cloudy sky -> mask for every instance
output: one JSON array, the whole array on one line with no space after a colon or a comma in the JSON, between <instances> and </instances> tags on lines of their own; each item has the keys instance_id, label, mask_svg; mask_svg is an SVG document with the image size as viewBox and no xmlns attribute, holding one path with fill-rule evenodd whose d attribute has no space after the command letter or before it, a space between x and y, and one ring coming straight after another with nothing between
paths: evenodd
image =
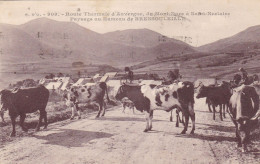
<instances>
[{"instance_id":1,"label":"cloudy sky","mask_svg":"<svg viewBox=\"0 0 260 164\"><path fill-rule=\"evenodd\" d=\"M128 29L148 28L167 36L182 39L189 36L191 39L187 41L194 46L200 46L223 38L231 36L251 26L260 25L260 1L254 0L196 0L196 2L193 0L162 0L159 2L156 0L102 0L94 0L90 1L15 1L0 1L0 23L16 24L16 25L25 23L29 21L43 16L60 21L71 21L71 16L65 16L66 12L76 13L80 7L80 12L101 13L111 13L115 12L128 13L143 13L144 15L148 12L152 13L157 12L166 13L164 12L184 13L185 20L181 20L146 21L89 21L91 22L84 21L76 22L80 25L99 33L104 33L112 31ZM229 15L216 15L212 16L208 15L191 15L192 12L196 13L201 12L206 13L210 12L217 13L226 13ZM48 16L47 13L58 13L60 16ZM91 18L82 15L75 18ZM24 16L27 12L30 16Z\"/></svg>"}]
</instances>

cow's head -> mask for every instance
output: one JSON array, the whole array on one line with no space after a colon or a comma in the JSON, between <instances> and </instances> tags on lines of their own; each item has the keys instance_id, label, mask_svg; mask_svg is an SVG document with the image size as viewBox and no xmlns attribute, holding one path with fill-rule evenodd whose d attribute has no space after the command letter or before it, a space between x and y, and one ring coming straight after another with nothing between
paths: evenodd
<instances>
[{"instance_id":1,"label":"cow's head","mask_svg":"<svg viewBox=\"0 0 260 164\"><path fill-rule=\"evenodd\" d=\"M207 88L203 85L201 85L199 89L198 87L198 92L196 98L202 98L207 96L208 92Z\"/></svg>"},{"instance_id":2,"label":"cow's head","mask_svg":"<svg viewBox=\"0 0 260 164\"><path fill-rule=\"evenodd\" d=\"M246 131L244 130L248 129L249 121L250 121L248 117L244 116L242 117L240 117L240 118L236 120L238 126L237 127L239 131Z\"/></svg>"},{"instance_id":3,"label":"cow's head","mask_svg":"<svg viewBox=\"0 0 260 164\"><path fill-rule=\"evenodd\" d=\"M115 97L117 101L118 100L121 100L126 97L127 97L127 90L128 90L126 85L121 85L123 86L120 86Z\"/></svg>"},{"instance_id":4,"label":"cow's head","mask_svg":"<svg viewBox=\"0 0 260 164\"><path fill-rule=\"evenodd\" d=\"M239 146L243 146L242 150L243 152L247 151L246 144L248 138L250 133L250 130L252 127L253 120L252 122L248 117L240 117L240 118L236 120L237 124L237 135L239 136L239 140L240 140ZM240 145L241 144L243 145Z\"/></svg>"},{"instance_id":5,"label":"cow's head","mask_svg":"<svg viewBox=\"0 0 260 164\"><path fill-rule=\"evenodd\" d=\"M68 106L74 106L72 105L76 102L79 95L76 87L71 87L67 89L64 91L63 99L64 98L66 102L67 107Z\"/></svg>"},{"instance_id":6,"label":"cow's head","mask_svg":"<svg viewBox=\"0 0 260 164\"><path fill-rule=\"evenodd\" d=\"M233 92L233 88L235 87L233 83L232 85L232 82L222 81L222 84L220 86L227 91L229 91L230 96L231 96Z\"/></svg>"},{"instance_id":7,"label":"cow's head","mask_svg":"<svg viewBox=\"0 0 260 164\"><path fill-rule=\"evenodd\" d=\"M184 82L182 82L180 86L180 84L177 84L181 87L177 89L178 99L178 100L190 102L194 102L194 87L193 83L186 81Z\"/></svg>"},{"instance_id":8,"label":"cow's head","mask_svg":"<svg viewBox=\"0 0 260 164\"><path fill-rule=\"evenodd\" d=\"M243 77L239 74L235 74L233 78L233 82L234 80L235 84L239 84L241 82L242 78Z\"/></svg>"},{"instance_id":9,"label":"cow's head","mask_svg":"<svg viewBox=\"0 0 260 164\"><path fill-rule=\"evenodd\" d=\"M0 109L2 110L7 109L11 109L9 108L13 109L14 107L14 106L11 100L11 96L12 92L9 90L2 90L0 93Z\"/></svg>"}]
</instances>

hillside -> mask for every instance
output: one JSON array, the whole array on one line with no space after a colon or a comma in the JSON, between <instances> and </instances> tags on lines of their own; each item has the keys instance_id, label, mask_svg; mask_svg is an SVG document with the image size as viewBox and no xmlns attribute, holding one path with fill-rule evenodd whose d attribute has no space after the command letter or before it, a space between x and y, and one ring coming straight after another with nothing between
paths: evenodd
<instances>
[{"instance_id":1,"label":"hillside","mask_svg":"<svg viewBox=\"0 0 260 164\"><path fill-rule=\"evenodd\" d=\"M104 34L100 34L90 30L75 23L69 22L62 22L53 20L46 18L39 18L18 26L12 25L6 25L2 24L1 30L2 34L6 35L10 41L10 42L2 40L1 48L8 53L8 56L21 56L25 61L28 57L31 59L37 57L42 59L51 60L54 58L58 61L59 59L72 62L77 61L83 61L87 63L97 63L108 64L114 66L119 66L127 64L129 65L148 60L154 59L163 54L168 55L172 55L187 52L194 52L193 48L184 42L169 38L151 30L145 29L140 29L117 31Z\"/></svg>"},{"instance_id":2,"label":"hillside","mask_svg":"<svg viewBox=\"0 0 260 164\"><path fill-rule=\"evenodd\" d=\"M162 43L171 43L182 46L189 46L189 45L181 41L171 38L168 37L161 34L145 28L146 29L131 29L119 31L112 32L106 33L104 35L105 38L114 42L132 46L134 45L138 47L144 47L144 48L157 46Z\"/></svg>"},{"instance_id":3,"label":"hillside","mask_svg":"<svg viewBox=\"0 0 260 164\"><path fill-rule=\"evenodd\" d=\"M0 24L1 39L0 40L0 48L2 51L1 57L1 61L11 60L14 61L20 61L24 59L25 58L27 58L31 60L35 60L39 59L39 56L30 54L37 54L39 53L42 46L42 45L39 41L32 37L27 33L13 25Z\"/></svg>"},{"instance_id":4,"label":"hillside","mask_svg":"<svg viewBox=\"0 0 260 164\"><path fill-rule=\"evenodd\" d=\"M250 27L243 31L233 36L223 39L219 40L215 42L198 47L198 50L203 51L225 52L238 52L249 50L260 49L260 25L256 26Z\"/></svg>"}]
</instances>

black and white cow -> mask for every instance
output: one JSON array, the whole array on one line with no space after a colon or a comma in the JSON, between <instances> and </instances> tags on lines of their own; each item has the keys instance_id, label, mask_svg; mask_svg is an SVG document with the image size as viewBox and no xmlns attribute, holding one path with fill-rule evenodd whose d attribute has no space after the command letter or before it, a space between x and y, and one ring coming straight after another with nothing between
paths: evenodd
<instances>
[{"instance_id":1,"label":"black and white cow","mask_svg":"<svg viewBox=\"0 0 260 164\"><path fill-rule=\"evenodd\" d=\"M73 119L75 114L75 108L78 113L79 117L80 120L81 116L81 112L79 108L79 104L83 104L94 103L98 104L99 108L99 111L96 117L99 117L103 109L102 117L103 116L105 115L105 104L104 100L105 94L108 101L110 101L109 96L108 98L107 86L105 82L100 82L95 85L89 86L79 86L71 88L70 89L64 96L67 106L71 107L72 109L72 114L71 119Z\"/></svg>"},{"instance_id":2,"label":"black and white cow","mask_svg":"<svg viewBox=\"0 0 260 164\"><path fill-rule=\"evenodd\" d=\"M253 86L243 85L234 90L229 102L229 113L231 117L231 119L235 125L236 129L236 135L238 142L238 147L242 147L243 152L247 151L247 143L249 140L250 131L255 127L257 126L258 118L260 116L259 103L259 96L256 91L256 90Z\"/></svg>"},{"instance_id":3,"label":"black and white cow","mask_svg":"<svg viewBox=\"0 0 260 164\"><path fill-rule=\"evenodd\" d=\"M115 97L118 101L126 97L131 100L134 104L137 110L141 111L141 112L145 111L146 120L147 124L144 133L152 129L152 125L153 111L156 110L162 110L169 111L175 108L179 109L183 114L185 118L185 126L182 132L182 134L186 133L188 127L189 117L191 117L192 123L192 127L191 134L193 134L195 129L195 124L194 101L194 87L193 83L186 81L187 82L174 83L170 85L150 85L134 86L125 84L120 87Z\"/></svg>"}]
</instances>

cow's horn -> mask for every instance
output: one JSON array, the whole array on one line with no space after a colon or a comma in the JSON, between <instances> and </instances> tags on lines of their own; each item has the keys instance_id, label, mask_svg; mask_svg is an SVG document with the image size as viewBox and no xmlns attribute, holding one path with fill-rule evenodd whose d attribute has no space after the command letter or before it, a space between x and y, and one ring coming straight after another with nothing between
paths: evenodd
<instances>
[{"instance_id":1,"label":"cow's horn","mask_svg":"<svg viewBox=\"0 0 260 164\"><path fill-rule=\"evenodd\" d=\"M259 109L255 116L250 119L250 120L254 120L253 121L258 119L260 116L260 111Z\"/></svg>"}]
</instances>

